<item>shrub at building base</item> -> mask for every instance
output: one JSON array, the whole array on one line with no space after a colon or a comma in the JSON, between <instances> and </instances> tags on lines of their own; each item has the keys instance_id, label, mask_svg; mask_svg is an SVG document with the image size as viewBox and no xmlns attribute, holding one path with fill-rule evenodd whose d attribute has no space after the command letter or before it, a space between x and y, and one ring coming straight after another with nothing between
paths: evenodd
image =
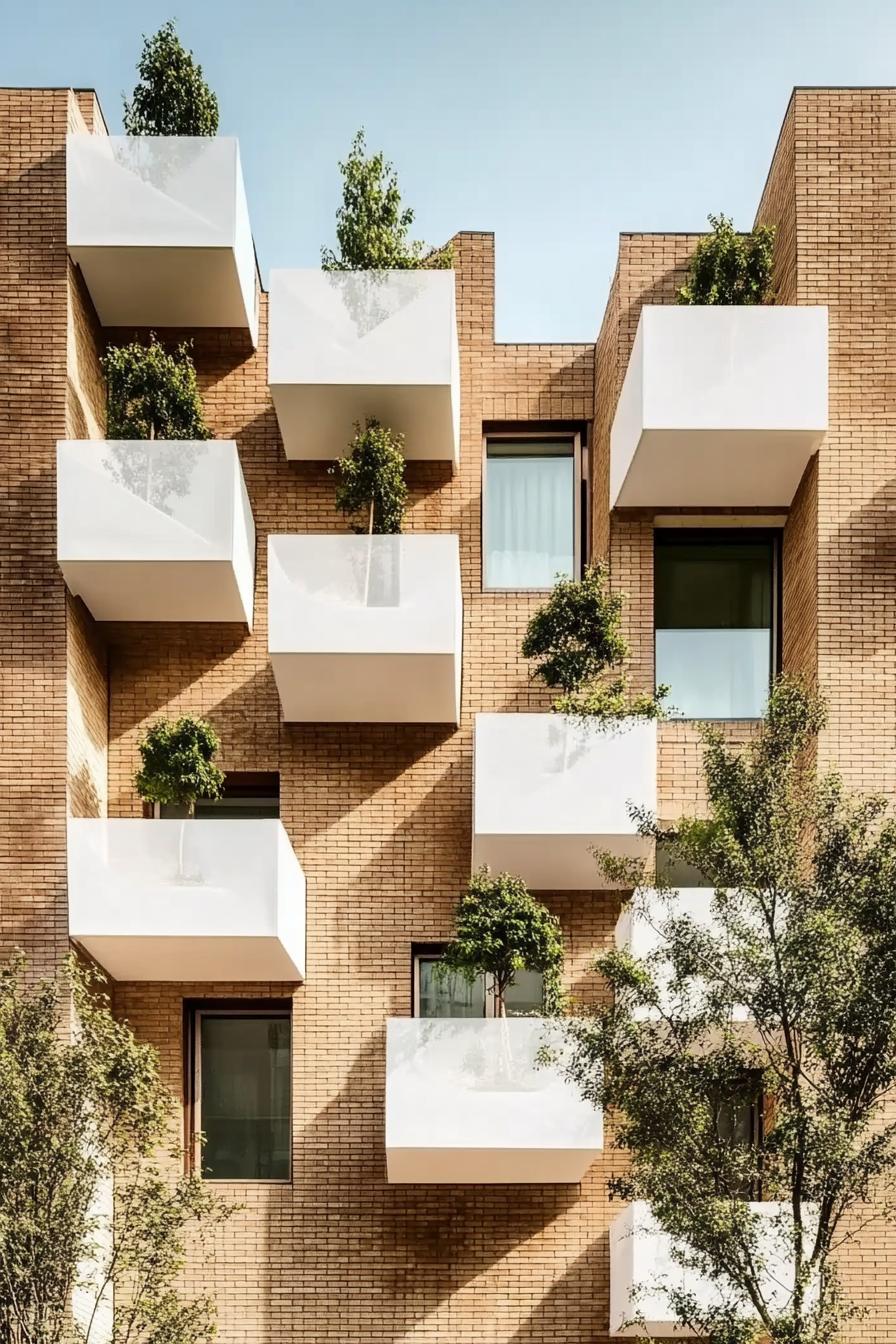
<instances>
[{"instance_id":1,"label":"shrub at building base","mask_svg":"<svg viewBox=\"0 0 896 1344\"><path fill-rule=\"evenodd\" d=\"M896 1169L896 1123L885 1105L896 1080L896 822L881 799L851 796L836 775L816 777L814 745L824 717L821 703L798 684L784 680L774 687L760 735L745 749L732 749L716 729L703 729L707 815L680 821L672 832L642 815L641 833L664 845L666 856L699 871L714 890L708 923L680 914L658 874L603 854L600 863L620 885L660 893L668 912L657 921L657 950L644 958L619 949L597 961L615 997L612 1005L571 1024L572 1076L585 1096L617 1114L616 1145L626 1153L612 1190L627 1199L647 1199L661 1228L676 1240L678 1264L717 1289L715 1302L694 1291L667 1291L672 1311L685 1334L704 1334L721 1344L767 1339L774 1344L833 1344L858 1310L842 1291L836 1264L868 1219L890 1216ZM765 1099L766 1134L746 1139L732 1121L759 1077ZM768 1272L768 1220L751 1211L744 1194L761 1188L762 1198L781 1204L771 1227L779 1266L773 1291Z\"/></svg>"},{"instance_id":2,"label":"shrub at building base","mask_svg":"<svg viewBox=\"0 0 896 1344\"><path fill-rule=\"evenodd\" d=\"M214 1336L214 1304L209 1296L182 1297L177 1286L188 1248L202 1250L204 1237L231 1212L196 1176L172 1175L161 1167L157 1153L171 1154L175 1120L172 1098L160 1081L155 1049L137 1042L127 1024L114 1020L97 977L71 959L59 980L28 981L22 960L14 959L0 974L0 1274L0 1338L22 1344L105 1344L110 1337L118 1344L200 1344ZM109 1193L115 1180L114 1230Z\"/></svg>"}]
</instances>

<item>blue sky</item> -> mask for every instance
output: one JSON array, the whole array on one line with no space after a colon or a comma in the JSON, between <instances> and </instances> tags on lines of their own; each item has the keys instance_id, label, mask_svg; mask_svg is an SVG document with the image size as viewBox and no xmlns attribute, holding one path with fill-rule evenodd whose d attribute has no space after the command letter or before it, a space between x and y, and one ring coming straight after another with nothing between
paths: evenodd
<instances>
[{"instance_id":1,"label":"blue sky","mask_svg":"<svg viewBox=\"0 0 896 1344\"><path fill-rule=\"evenodd\" d=\"M417 235L435 243L464 228L496 232L498 337L505 340L590 340L597 332L621 230L698 230L709 211L724 210L742 227L751 223L789 94L794 84L884 84L896 81L896 7L891 0L508 0L259 0L130 0L0 1L0 84L95 86L113 131L120 129L121 94L133 87L141 37L172 15L220 98L222 133L239 135L255 239L264 276L271 266L316 265L321 243L331 241L340 182L336 165L362 123L371 146L384 149L397 167L404 198L417 210Z\"/></svg>"}]
</instances>

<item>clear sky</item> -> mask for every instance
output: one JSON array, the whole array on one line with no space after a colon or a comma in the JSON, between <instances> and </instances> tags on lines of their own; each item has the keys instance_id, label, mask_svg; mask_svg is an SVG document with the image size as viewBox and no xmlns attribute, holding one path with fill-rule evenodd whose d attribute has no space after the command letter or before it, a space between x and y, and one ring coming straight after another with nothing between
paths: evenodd
<instances>
[{"instance_id":1,"label":"clear sky","mask_svg":"<svg viewBox=\"0 0 896 1344\"><path fill-rule=\"evenodd\" d=\"M222 133L239 135L253 229L264 277L272 266L317 265L321 243L331 242L340 181L336 165L362 123L371 147L384 149L397 167L404 199L417 210L416 234L433 244L464 228L496 233L498 337L504 340L591 340L597 334L621 230L699 230L709 211L724 210L741 227L750 226L792 85L896 83L896 5L893 0L450 0L101 0L0 0L0 84L95 86L112 131L120 130L121 94L132 89L141 37L172 16L220 99Z\"/></svg>"}]
</instances>

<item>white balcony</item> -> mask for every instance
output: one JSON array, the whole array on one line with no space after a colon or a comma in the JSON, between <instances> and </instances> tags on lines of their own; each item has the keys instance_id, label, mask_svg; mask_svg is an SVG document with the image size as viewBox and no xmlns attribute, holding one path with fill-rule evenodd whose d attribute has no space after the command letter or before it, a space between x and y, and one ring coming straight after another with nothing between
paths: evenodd
<instances>
[{"instance_id":1,"label":"white balcony","mask_svg":"<svg viewBox=\"0 0 896 1344\"><path fill-rule=\"evenodd\" d=\"M473 868L485 865L519 875L534 890L600 890L612 886L592 856L592 847L622 857L647 857L651 843L639 835L629 812L630 803L653 810L656 806L656 723L626 719L619 727L583 727L556 714L507 714L476 715L474 754Z\"/></svg>"},{"instance_id":2,"label":"white balcony","mask_svg":"<svg viewBox=\"0 0 896 1344\"><path fill-rule=\"evenodd\" d=\"M219 819L171 820L117 819L70 819L68 826L69 934L118 981L296 981L305 978L305 877L283 827L277 819Z\"/></svg>"},{"instance_id":3,"label":"white balcony","mask_svg":"<svg viewBox=\"0 0 896 1344\"><path fill-rule=\"evenodd\" d=\"M753 507L790 505L807 463L818 448L828 424L828 310L824 307L751 306L644 306L611 430L610 497L612 507Z\"/></svg>"},{"instance_id":4,"label":"white balcony","mask_svg":"<svg viewBox=\"0 0 896 1344\"><path fill-rule=\"evenodd\" d=\"M80 267L101 323L105 326L244 328L256 345L258 329L255 258L237 140L232 138L178 137L126 137L76 133L67 136L67 238L69 254Z\"/></svg>"},{"instance_id":5,"label":"white balcony","mask_svg":"<svg viewBox=\"0 0 896 1344\"><path fill-rule=\"evenodd\" d=\"M83 599L97 621L252 622L255 563L255 527L234 441L62 441L57 444L57 558L70 591Z\"/></svg>"},{"instance_id":6,"label":"white balcony","mask_svg":"<svg viewBox=\"0 0 896 1344\"><path fill-rule=\"evenodd\" d=\"M387 1179L393 1183L489 1184L502 1183L578 1183L603 1146L602 1117L562 1075L559 1063L540 1065L537 1054L543 1045L562 1052L562 1028L539 1019L430 1019L398 1018L387 1021L386 1106Z\"/></svg>"},{"instance_id":7,"label":"white balcony","mask_svg":"<svg viewBox=\"0 0 896 1344\"><path fill-rule=\"evenodd\" d=\"M400 271L328 273L317 270L272 270L270 277L269 324L269 382L287 458L331 459L344 455L356 423L372 417L404 436L406 458L457 461L459 437L459 363L455 308L455 280L453 271Z\"/></svg>"},{"instance_id":8,"label":"white balcony","mask_svg":"<svg viewBox=\"0 0 896 1344\"><path fill-rule=\"evenodd\" d=\"M286 722L397 722L457 723L459 718L462 641L462 613L458 537L451 535L360 536L334 535L269 536L268 563L269 611L269 652Z\"/></svg>"},{"instance_id":9,"label":"white balcony","mask_svg":"<svg viewBox=\"0 0 896 1344\"><path fill-rule=\"evenodd\" d=\"M671 982L671 971L663 954L666 943L666 928L670 919L688 917L698 929L711 933L717 931L713 910L714 889L709 887L672 889L662 894L648 889L636 892L632 901L622 909L615 928L615 941L617 948L627 950L639 961L651 963L650 968L658 987L661 1006L677 1014L686 1013L692 1008L696 1012L706 1005L700 980L695 978L689 981L687 989L673 993ZM733 1005L730 1020L735 1023L748 1023L751 1016L743 1005ZM636 1009L635 1017L643 1020L659 1015L660 1009L645 1008Z\"/></svg>"},{"instance_id":10,"label":"white balcony","mask_svg":"<svg viewBox=\"0 0 896 1344\"><path fill-rule=\"evenodd\" d=\"M673 1239L659 1229L646 1202L631 1203L610 1225L610 1336L668 1338L692 1335L692 1330L681 1327L670 1305L669 1292L685 1290L696 1295L701 1308L709 1309L731 1302L746 1320L754 1316L754 1307L733 1288L683 1267L673 1256ZM774 1312L785 1312L792 1289L792 1228L788 1205L773 1203L751 1203L748 1208L761 1219L757 1258L764 1264L760 1287L766 1301ZM809 1250L814 1229L810 1226L806 1232L806 1246Z\"/></svg>"}]
</instances>

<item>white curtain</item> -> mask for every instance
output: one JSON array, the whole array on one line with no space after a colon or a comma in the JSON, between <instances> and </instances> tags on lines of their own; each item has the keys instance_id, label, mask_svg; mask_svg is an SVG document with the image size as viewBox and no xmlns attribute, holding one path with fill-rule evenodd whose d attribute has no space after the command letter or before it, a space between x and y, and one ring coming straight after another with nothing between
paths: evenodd
<instances>
[{"instance_id":1,"label":"white curtain","mask_svg":"<svg viewBox=\"0 0 896 1344\"><path fill-rule=\"evenodd\" d=\"M550 588L558 575L572 576L574 563L574 458L570 456L495 456L487 457L485 545L485 583L490 588Z\"/></svg>"},{"instance_id":2,"label":"white curtain","mask_svg":"<svg viewBox=\"0 0 896 1344\"><path fill-rule=\"evenodd\" d=\"M766 629L657 629L656 634L656 682L671 687L666 702L673 716L689 719L758 718L764 714L769 691L771 659L771 631Z\"/></svg>"}]
</instances>

